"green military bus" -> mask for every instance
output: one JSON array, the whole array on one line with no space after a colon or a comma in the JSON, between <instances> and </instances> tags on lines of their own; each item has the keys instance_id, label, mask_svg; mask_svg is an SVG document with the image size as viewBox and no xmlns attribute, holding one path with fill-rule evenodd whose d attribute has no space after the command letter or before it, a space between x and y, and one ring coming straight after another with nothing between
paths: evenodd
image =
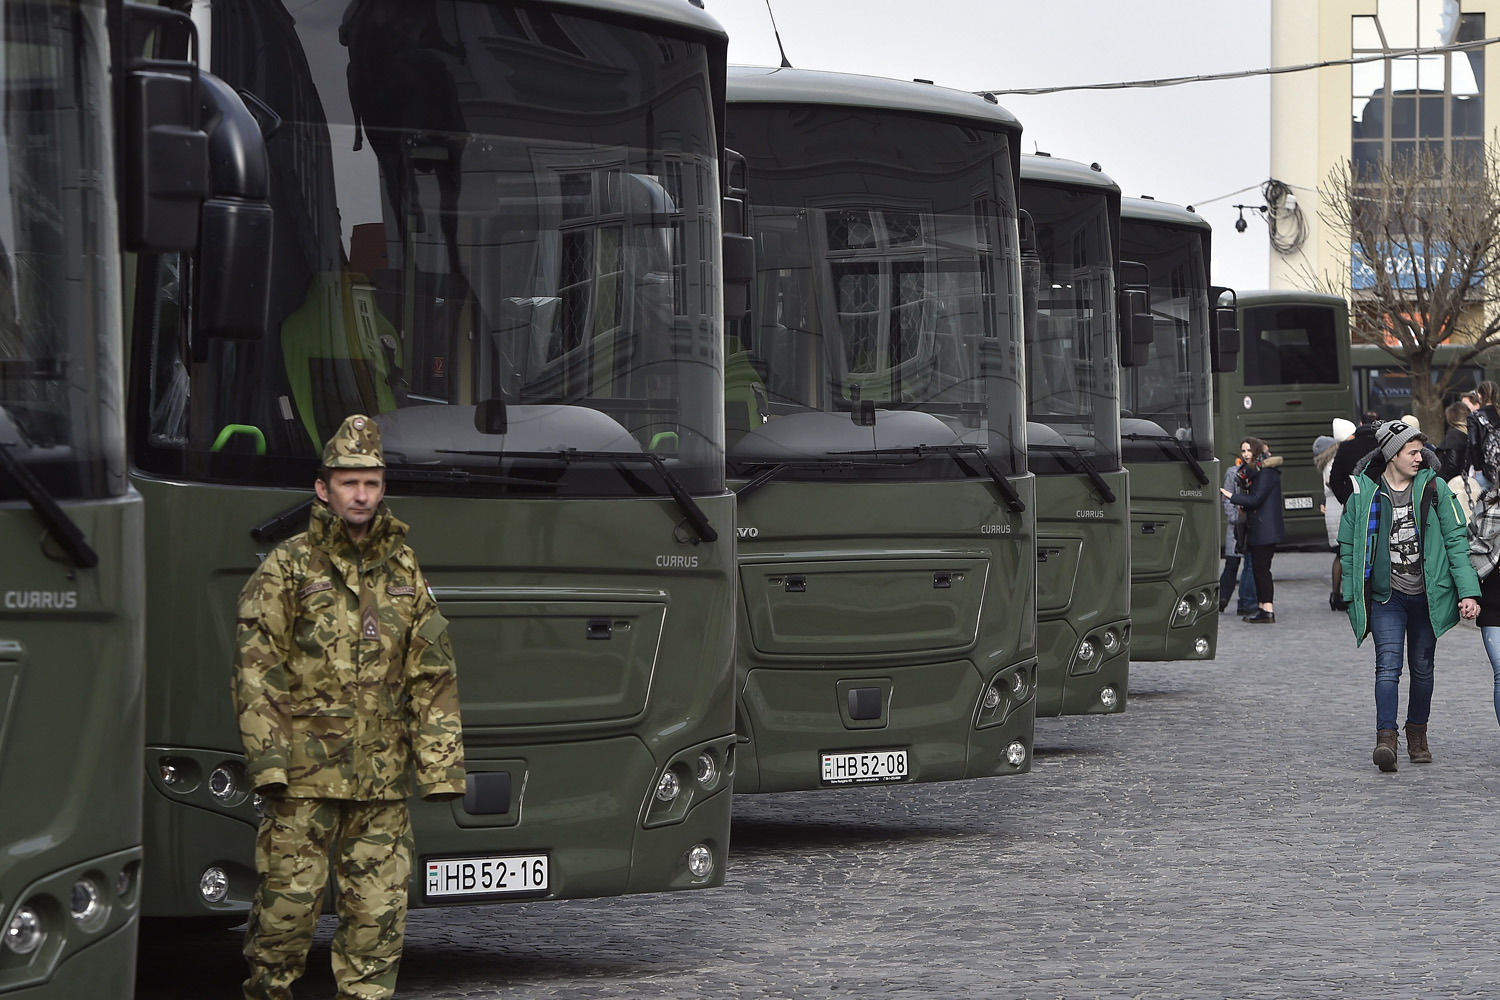
<instances>
[{"instance_id":1,"label":"green military bus","mask_svg":"<svg viewBox=\"0 0 1500 1000\"><path fill-rule=\"evenodd\" d=\"M218 217L201 205L209 193L207 136L200 127L199 96L206 83L189 62L148 58L146 40L160 27L190 30L188 19L111 0L5 0L0 3L3 200L0 210L0 995L52 1000L127 998L132 993L142 891L141 788L144 661L144 504L127 477L122 327L122 247L192 248L199 240L199 221Z\"/></svg>"},{"instance_id":2,"label":"green military bus","mask_svg":"<svg viewBox=\"0 0 1500 1000\"><path fill-rule=\"evenodd\" d=\"M1120 454L1120 363L1134 360L1120 349L1115 270L1119 255L1120 188L1096 167L1041 155L1027 155L1021 159L1020 205L1031 219L1032 247L1023 257L1026 281L1026 370L1028 393L1028 466L1036 478L1038 679L1035 708L1039 716L1120 712L1126 709L1130 658L1130 489Z\"/></svg>"},{"instance_id":3,"label":"green military bus","mask_svg":"<svg viewBox=\"0 0 1500 1000\"><path fill-rule=\"evenodd\" d=\"M294 18L278 0L217 0L193 6L209 67L242 95L264 140L264 180L274 212L267 329L251 340L205 332L195 290L207 281L195 256L143 256L134 286L130 379L132 475L145 500L148 573L145 837L148 914L239 918L252 898L257 799L248 784L228 690L236 594L260 557L303 526L322 443L349 412L375 414L383 432L389 495L449 621L460 677L469 792L461 801L411 804L418 858L410 898L418 907L713 887L723 882L734 766L733 661L734 501L724 479L721 176L725 32L699 8L671 0L300 2Z\"/></svg>"},{"instance_id":4,"label":"green military bus","mask_svg":"<svg viewBox=\"0 0 1500 1000\"><path fill-rule=\"evenodd\" d=\"M110 64L111 41L103 1L7 2L0 5L3 40L3 205L0 209L0 943L0 994L42 998L127 997L133 978L141 880L140 801L142 646L142 509L124 473L118 248Z\"/></svg>"},{"instance_id":5,"label":"green military bus","mask_svg":"<svg viewBox=\"0 0 1500 1000\"><path fill-rule=\"evenodd\" d=\"M1354 344L1348 348L1350 376L1353 388L1353 411L1337 414L1361 422L1363 414L1374 411L1380 420L1396 419L1406 415L1415 415L1411 389L1411 372L1400 360L1378 345ZM1465 392L1473 390L1484 380L1500 382L1500 350L1490 349L1460 365L1442 400L1445 406L1455 401ZM1447 368L1467 350L1463 345L1443 344L1434 351L1433 368L1435 373ZM1434 443L1441 440L1444 430L1423 428Z\"/></svg>"},{"instance_id":6,"label":"green military bus","mask_svg":"<svg viewBox=\"0 0 1500 1000\"><path fill-rule=\"evenodd\" d=\"M737 666L739 752L736 791L759 792L1014 774L1030 769L1035 686L1035 496L1027 468L1020 275L1015 192L1020 124L992 101L923 84L791 69L733 68L729 74L728 145L746 158L743 184L757 257L751 313L727 331L725 420L729 477L737 492L740 589Z\"/></svg>"},{"instance_id":7,"label":"green military bus","mask_svg":"<svg viewBox=\"0 0 1500 1000\"><path fill-rule=\"evenodd\" d=\"M1348 307L1343 297L1292 290L1237 291L1242 347L1237 368L1214 375L1216 450L1222 462L1234 464L1242 440L1253 436L1266 441L1283 460L1281 470L1287 547L1309 546L1326 549L1327 539L1324 517L1319 508L1324 500L1322 477L1314 464L1312 445L1318 437L1331 434L1332 419L1355 417L1350 369Z\"/></svg>"},{"instance_id":8,"label":"green military bus","mask_svg":"<svg viewBox=\"0 0 1500 1000\"><path fill-rule=\"evenodd\" d=\"M1121 254L1123 261L1145 266L1149 276L1153 336L1144 365L1122 370L1121 413L1122 450L1130 473L1132 658L1136 660L1208 659L1215 655L1218 631L1217 599L1221 544L1219 460L1215 456L1211 375L1214 364L1210 287L1210 227L1201 217L1180 207L1146 198L1126 198L1121 205Z\"/></svg>"}]
</instances>

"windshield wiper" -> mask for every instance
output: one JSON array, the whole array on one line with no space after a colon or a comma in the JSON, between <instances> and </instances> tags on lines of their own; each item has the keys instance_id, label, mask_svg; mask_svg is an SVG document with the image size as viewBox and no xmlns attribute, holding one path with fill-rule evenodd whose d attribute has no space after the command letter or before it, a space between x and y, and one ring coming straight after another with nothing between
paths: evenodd
<instances>
[{"instance_id":1,"label":"windshield wiper","mask_svg":"<svg viewBox=\"0 0 1500 1000\"><path fill-rule=\"evenodd\" d=\"M1097 490L1105 503L1115 503L1117 499L1116 495L1102 476L1081 450L1071 443L1055 444L1044 444L1028 443L1028 449L1034 449L1043 451L1064 452L1071 454Z\"/></svg>"},{"instance_id":2,"label":"windshield wiper","mask_svg":"<svg viewBox=\"0 0 1500 1000\"><path fill-rule=\"evenodd\" d=\"M729 464L744 468L750 468L766 466L765 470L752 478L736 492L737 499L742 499L753 493L788 469L809 469L843 471L864 467L876 468L875 463L859 463L847 460L819 458L800 459L731 460Z\"/></svg>"},{"instance_id":3,"label":"windshield wiper","mask_svg":"<svg viewBox=\"0 0 1500 1000\"><path fill-rule=\"evenodd\" d=\"M863 450L832 452L838 455L889 455L908 454L921 458L936 454L947 454L962 468L969 469L962 456L971 455L976 457L997 488L1009 509L1016 514L1026 511L1026 506L1019 494L1001 471L988 456L985 449L979 445L969 444L939 445L900 446Z\"/></svg>"},{"instance_id":4,"label":"windshield wiper","mask_svg":"<svg viewBox=\"0 0 1500 1000\"><path fill-rule=\"evenodd\" d=\"M1164 446L1170 444L1175 446L1181 458L1189 465L1200 485L1206 485L1210 482L1210 478L1184 442L1170 435L1144 434L1133 433L1122 435L1122 440L1137 441L1152 441Z\"/></svg>"},{"instance_id":5,"label":"windshield wiper","mask_svg":"<svg viewBox=\"0 0 1500 1000\"><path fill-rule=\"evenodd\" d=\"M439 453L458 454L503 458L561 461L565 466L582 461L608 462L615 465L638 464L650 465L658 472L671 496L701 539L706 542L716 542L718 534L701 508L668 467L659 455L649 452L584 451L571 448L550 451L502 451L437 449Z\"/></svg>"},{"instance_id":6,"label":"windshield wiper","mask_svg":"<svg viewBox=\"0 0 1500 1000\"><path fill-rule=\"evenodd\" d=\"M99 556L88 544L81 530L22 462L10 453L10 445L0 442L0 468L14 480L32 508L42 521L51 535L56 538L73 564L80 568L93 568L99 564Z\"/></svg>"}]
</instances>

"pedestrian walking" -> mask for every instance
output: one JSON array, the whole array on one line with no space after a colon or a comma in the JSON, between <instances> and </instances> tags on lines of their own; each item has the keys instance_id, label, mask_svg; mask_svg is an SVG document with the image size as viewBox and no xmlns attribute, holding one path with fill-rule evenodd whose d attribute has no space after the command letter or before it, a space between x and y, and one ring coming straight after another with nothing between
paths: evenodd
<instances>
[{"instance_id":1,"label":"pedestrian walking","mask_svg":"<svg viewBox=\"0 0 1500 1000\"><path fill-rule=\"evenodd\" d=\"M1241 442L1240 457L1243 477L1236 480L1236 492L1221 488L1221 492L1229 502L1244 509L1246 518L1245 541L1252 564L1258 609L1242 620L1256 624L1274 624L1274 586L1271 569L1276 545L1284 541L1283 503L1280 471L1281 457L1272 455L1267 443L1257 438L1248 438Z\"/></svg>"},{"instance_id":2,"label":"pedestrian walking","mask_svg":"<svg viewBox=\"0 0 1500 1000\"><path fill-rule=\"evenodd\" d=\"M1340 446L1353 437L1357 426L1346 418L1334 418L1331 423L1331 435L1317 438L1313 445L1315 467L1320 471L1323 480L1324 498L1321 508L1324 517L1326 534L1332 557L1329 604L1332 611L1347 610L1342 598L1342 582L1341 563L1338 552L1338 528L1344 506L1331 488L1331 478L1333 461Z\"/></svg>"},{"instance_id":3,"label":"pedestrian walking","mask_svg":"<svg viewBox=\"0 0 1500 1000\"><path fill-rule=\"evenodd\" d=\"M1451 489L1438 476L1435 452L1424 448L1427 439L1417 429L1400 420L1383 422L1375 431L1384 468L1373 473L1374 462L1362 465L1341 521L1339 539L1345 597L1358 646L1371 633L1375 641L1375 693L1377 736L1372 761L1383 771L1396 771L1398 736L1396 726L1403 648L1409 658L1410 674L1406 728L1408 757L1414 763L1432 762L1427 729L1433 690L1436 639L1463 618L1474 619L1479 613L1480 584L1470 563L1464 515Z\"/></svg>"},{"instance_id":4,"label":"pedestrian walking","mask_svg":"<svg viewBox=\"0 0 1500 1000\"><path fill-rule=\"evenodd\" d=\"M1249 557L1244 545L1244 518L1241 509L1232 504L1226 496L1221 496L1221 503L1225 517L1224 564L1220 579L1219 612L1225 612L1238 584L1240 593L1236 611L1242 616L1254 613L1257 608L1253 579L1242 572L1242 560L1245 569L1249 569ZM1226 470L1220 494L1234 493L1241 466L1239 459Z\"/></svg>"},{"instance_id":5,"label":"pedestrian walking","mask_svg":"<svg viewBox=\"0 0 1500 1000\"><path fill-rule=\"evenodd\" d=\"M1476 390L1480 406L1469 414L1467 425L1468 446L1467 465L1475 471L1475 478L1482 489L1487 490L1494 486L1500 486L1500 482L1490 480L1484 470L1484 449L1487 438L1500 427L1500 385L1493 381L1487 380L1480 383Z\"/></svg>"},{"instance_id":6,"label":"pedestrian walking","mask_svg":"<svg viewBox=\"0 0 1500 1000\"><path fill-rule=\"evenodd\" d=\"M251 971L243 986L246 1000L288 1000L292 983L302 974L332 867L336 882L337 930L332 941L332 965L340 998L371 1000L393 995L402 948L413 848L407 801L413 787L427 799L454 799L466 790L456 672L447 626L405 537L408 529L384 504L384 462L378 425L370 416L349 416L325 447L308 529L273 549L240 592L233 692L251 782L264 799L255 853L259 884L248 921L244 952Z\"/></svg>"},{"instance_id":7,"label":"pedestrian walking","mask_svg":"<svg viewBox=\"0 0 1500 1000\"><path fill-rule=\"evenodd\" d=\"M1466 475L1468 467L1468 439L1467 430L1469 409L1462 401L1454 401L1445 410L1446 431L1441 441L1435 449L1440 463L1439 475L1445 482Z\"/></svg>"}]
</instances>

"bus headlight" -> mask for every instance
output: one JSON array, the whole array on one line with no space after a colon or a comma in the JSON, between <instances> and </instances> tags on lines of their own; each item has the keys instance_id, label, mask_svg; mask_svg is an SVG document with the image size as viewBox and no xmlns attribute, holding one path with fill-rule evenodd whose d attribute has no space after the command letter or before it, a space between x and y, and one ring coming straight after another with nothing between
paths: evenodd
<instances>
[{"instance_id":1,"label":"bus headlight","mask_svg":"<svg viewBox=\"0 0 1500 1000\"><path fill-rule=\"evenodd\" d=\"M99 914L103 906L102 896L98 888L91 879L83 878L75 882L71 890L70 909L73 918L80 924L89 923Z\"/></svg>"},{"instance_id":2,"label":"bus headlight","mask_svg":"<svg viewBox=\"0 0 1500 1000\"><path fill-rule=\"evenodd\" d=\"M1001 701L1001 695L998 689L995 685L991 685L986 690L983 701L983 705L986 710L993 710L997 708Z\"/></svg>"},{"instance_id":3,"label":"bus headlight","mask_svg":"<svg viewBox=\"0 0 1500 1000\"><path fill-rule=\"evenodd\" d=\"M45 938L45 932L40 915L31 906L23 906L18 910L6 929L4 936L4 943L9 950L18 955L26 955L35 951Z\"/></svg>"},{"instance_id":4,"label":"bus headlight","mask_svg":"<svg viewBox=\"0 0 1500 1000\"><path fill-rule=\"evenodd\" d=\"M1024 669L1019 669L1012 675L1011 686L1011 690L1015 697L1019 698L1023 697L1026 691L1027 683L1026 673Z\"/></svg>"},{"instance_id":5,"label":"bus headlight","mask_svg":"<svg viewBox=\"0 0 1500 1000\"><path fill-rule=\"evenodd\" d=\"M1095 649L1093 644L1090 640L1086 639L1079 644L1077 651L1077 656L1080 661L1086 663L1092 660L1095 654Z\"/></svg>"},{"instance_id":6,"label":"bus headlight","mask_svg":"<svg viewBox=\"0 0 1500 1000\"><path fill-rule=\"evenodd\" d=\"M1106 710L1112 710L1118 705L1119 699L1117 690L1112 686L1106 686L1100 691L1098 696L1101 704Z\"/></svg>"},{"instance_id":7,"label":"bus headlight","mask_svg":"<svg viewBox=\"0 0 1500 1000\"><path fill-rule=\"evenodd\" d=\"M211 772L208 781L208 788L215 799L221 802L227 802L234 798L237 791L235 775L230 767L221 765Z\"/></svg>"},{"instance_id":8,"label":"bus headlight","mask_svg":"<svg viewBox=\"0 0 1500 1000\"><path fill-rule=\"evenodd\" d=\"M1194 650L1197 655L1204 656L1210 651L1210 643L1207 637L1199 636L1194 643Z\"/></svg>"},{"instance_id":9,"label":"bus headlight","mask_svg":"<svg viewBox=\"0 0 1500 1000\"><path fill-rule=\"evenodd\" d=\"M1101 638L1101 643L1106 654L1112 654L1120 647L1120 639L1118 634L1113 627L1106 628Z\"/></svg>"},{"instance_id":10,"label":"bus headlight","mask_svg":"<svg viewBox=\"0 0 1500 1000\"><path fill-rule=\"evenodd\" d=\"M710 788L715 784L718 776L718 770L717 765L712 755L705 751L698 756L696 763L696 779L699 785L705 789Z\"/></svg>"},{"instance_id":11,"label":"bus headlight","mask_svg":"<svg viewBox=\"0 0 1500 1000\"><path fill-rule=\"evenodd\" d=\"M1018 767L1025 763L1027 756L1027 752L1025 744L1018 740L1010 743L1007 747L1005 753L1006 761L1013 766Z\"/></svg>"},{"instance_id":12,"label":"bus headlight","mask_svg":"<svg viewBox=\"0 0 1500 1000\"><path fill-rule=\"evenodd\" d=\"M206 902L216 904L221 902L228 896L229 882L226 872L221 868L212 866L204 870L200 877L199 890L202 897Z\"/></svg>"},{"instance_id":13,"label":"bus headlight","mask_svg":"<svg viewBox=\"0 0 1500 1000\"><path fill-rule=\"evenodd\" d=\"M659 801L666 803L670 803L676 800L681 790L681 781L672 770L668 769L663 774L659 781L654 794Z\"/></svg>"},{"instance_id":14,"label":"bus headlight","mask_svg":"<svg viewBox=\"0 0 1500 1000\"><path fill-rule=\"evenodd\" d=\"M1176 606L1175 615L1180 618L1185 618L1191 615L1193 610L1192 605L1187 598L1180 600Z\"/></svg>"},{"instance_id":15,"label":"bus headlight","mask_svg":"<svg viewBox=\"0 0 1500 1000\"><path fill-rule=\"evenodd\" d=\"M706 878L714 872L714 864L712 852L706 845L701 843L692 847L687 854L687 866L690 872L697 878Z\"/></svg>"}]
</instances>

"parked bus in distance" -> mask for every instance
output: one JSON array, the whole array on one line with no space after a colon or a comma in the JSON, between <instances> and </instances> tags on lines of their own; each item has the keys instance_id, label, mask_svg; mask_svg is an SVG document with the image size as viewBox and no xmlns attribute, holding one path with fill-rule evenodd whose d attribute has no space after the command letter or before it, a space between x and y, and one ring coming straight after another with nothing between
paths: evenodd
<instances>
[{"instance_id":1,"label":"parked bus in distance","mask_svg":"<svg viewBox=\"0 0 1500 1000\"><path fill-rule=\"evenodd\" d=\"M252 851L258 817L229 695L237 592L266 552L304 527L322 444L348 413L374 414L383 434L390 507L404 521L449 626L459 671L468 790L457 802L411 802L417 858L409 895L417 907L713 887L723 882L734 766L733 645L734 500L723 479L721 148L726 34L702 9L676 0L301 2L294 17L278 0L217 0L192 6L211 70L242 95L254 116L239 131L264 135L264 157L238 156L246 186L266 185L274 214L267 328L253 337L207 327L196 297L203 261L191 255L143 255L136 270L130 378L132 474L145 500L148 562L145 906L150 915L242 917L256 888ZM446 876L482 860L502 875L488 886Z\"/></svg>"},{"instance_id":2,"label":"parked bus in distance","mask_svg":"<svg viewBox=\"0 0 1500 1000\"><path fill-rule=\"evenodd\" d=\"M1222 533L1219 490L1222 478L1215 452L1211 372L1232 360L1232 317L1211 309L1209 225L1200 217L1178 206L1143 198L1126 198L1122 204L1121 259L1145 266L1149 276L1153 336L1143 366L1122 370L1121 439L1131 487L1131 654L1133 660L1209 659L1215 655L1218 633L1218 584ZM1215 333L1221 327L1225 335L1221 346Z\"/></svg>"},{"instance_id":3,"label":"parked bus in distance","mask_svg":"<svg viewBox=\"0 0 1500 1000\"><path fill-rule=\"evenodd\" d=\"M199 126L199 72L191 63L146 58L155 27L190 28L186 16L141 10L118 0L3 0L0 4L3 199L0 221L0 995L40 1000L124 1000L132 995L142 890L141 792L144 655L144 533L142 500L126 476L120 248L190 249L198 238L208 159L207 137ZM170 164L149 154L170 147Z\"/></svg>"},{"instance_id":4,"label":"parked bus in distance","mask_svg":"<svg viewBox=\"0 0 1500 1000\"><path fill-rule=\"evenodd\" d=\"M737 662L739 748L736 791L761 792L1014 774L1030 769L1036 668L1033 480L1026 467L1020 271L1015 193L1020 124L993 101L924 84L792 69L730 69L727 146L744 155L749 227L758 251L750 317L730 327L726 350L726 461L738 504L739 612Z\"/></svg>"},{"instance_id":5,"label":"parked bus in distance","mask_svg":"<svg viewBox=\"0 0 1500 1000\"><path fill-rule=\"evenodd\" d=\"M1031 247L1023 252L1026 300L1026 370L1028 393L1028 465L1035 478L1037 518L1037 604L1038 672L1036 712L1040 716L1124 711L1128 697L1130 618L1130 488L1120 455L1120 362L1133 360L1120 350L1115 271L1119 256L1120 188L1098 169L1044 155L1026 155L1021 160L1020 206L1031 217Z\"/></svg>"},{"instance_id":6,"label":"parked bus in distance","mask_svg":"<svg viewBox=\"0 0 1500 1000\"><path fill-rule=\"evenodd\" d=\"M1314 464L1312 446L1317 437L1331 434L1332 419L1356 416L1350 373L1348 309L1343 297L1292 290L1237 291L1242 350L1237 368L1213 376L1218 454L1222 462L1234 464L1241 441L1250 436L1265 440L1284 461L1281 467L1286 547L1312 546L1323 550L1327 544L1325 521L1320 509L1324 496L1321 474Z\"/></svg>"},{"instance_id":7,"label":"parked bus in distance","mask_svg":"<svg viewBox=\"0 0 1500 1000\"><path fill-rule=\"evenodd\" d=\"M1411 373L1402 361L1377 344L1354 344L1349 349L1351 378L1354 396L1354 412L1341 414L1360 422L1366 412L1375 412L1380 420L1396 419L1415 412L1411 389ZM1500 349L1491 348L1462 364L1442 399L1444 406L1456 401L1463 393L1475 389L1482 380L1500 381ZM1461 345L1443 344L1435 350L1432 367L1435 373L1444 370L1467 349ZM1443 430L1428 434L1435 442L1441 440Z\"/></svg>"}]
</instances>

